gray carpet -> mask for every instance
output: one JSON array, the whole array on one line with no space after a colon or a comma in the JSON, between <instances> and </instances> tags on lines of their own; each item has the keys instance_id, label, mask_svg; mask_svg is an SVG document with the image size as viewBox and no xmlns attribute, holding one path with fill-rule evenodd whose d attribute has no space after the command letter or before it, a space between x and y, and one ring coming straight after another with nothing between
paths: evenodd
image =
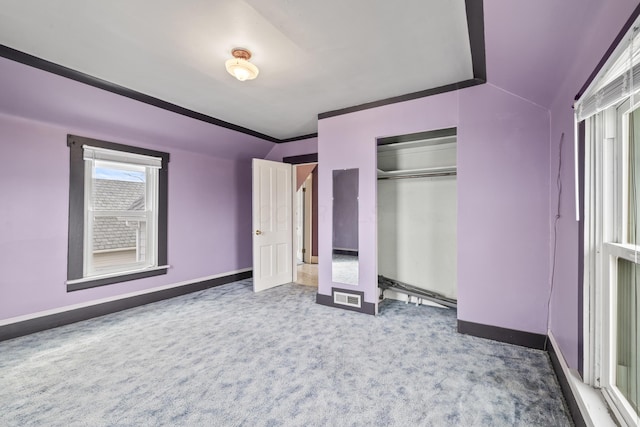
<instances>
[{"instance_id":1,"label":"gray carpet","mask_svg":"<svg viewBox=\"0 0 640 427\"><path fill-rule=\"evenodd\" d=\"M382 304L381 315L375 317L315 304L315 289L299 285L286 285L254 295L249 279L216 288L0 343L0 426L136 426L165 425L218 426L571 426L546 353L457 334L455 311L389 301Z\"/></svg>"}]
</instances>

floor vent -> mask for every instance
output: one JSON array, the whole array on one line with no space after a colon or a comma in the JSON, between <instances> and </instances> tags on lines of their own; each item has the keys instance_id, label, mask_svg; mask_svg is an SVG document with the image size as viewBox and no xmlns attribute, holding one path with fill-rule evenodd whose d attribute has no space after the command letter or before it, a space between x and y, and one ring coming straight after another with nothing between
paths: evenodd
<instances>
[{"instance_id":1,"label":"floor vent","mask_svg":"<svg viewBox=\"0 0 640 427\"><path fill-rule=\"evenodd\" d=\"M352 307L361 308L362 304L361 297L360 295L334 291L333 295L335 304L344 305Z\"/></svg>"}]
</instances>

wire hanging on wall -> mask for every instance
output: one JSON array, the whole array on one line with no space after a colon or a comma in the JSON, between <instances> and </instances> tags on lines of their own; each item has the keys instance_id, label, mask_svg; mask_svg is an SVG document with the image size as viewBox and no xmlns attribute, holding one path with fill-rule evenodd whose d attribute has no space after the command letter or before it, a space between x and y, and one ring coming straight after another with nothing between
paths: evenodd
<instances>
[{"instance_id":1,"label":"wire hanging on wall","mask_svg":"<svg viewBox=\"0 0 640 427\"><path fill-rule=\"evenodd\" d=\"M557 174L556 178L557 192L557 196L556 213L554 219L553 248L552 251L552 266L550 274L550 285L547 306L547 317L546 322L547 332L550 328L550 307L555 281L555 276L557 253L557 235L558 223L561 217L560 213L561 209L562 181L561 177L562 165L562 154L565 134L564 131L561 135L559 145L559 157ZM545 336L545 340L543 349L547 351L548 337L548 332Z\"/></svg>"}]
</instances>

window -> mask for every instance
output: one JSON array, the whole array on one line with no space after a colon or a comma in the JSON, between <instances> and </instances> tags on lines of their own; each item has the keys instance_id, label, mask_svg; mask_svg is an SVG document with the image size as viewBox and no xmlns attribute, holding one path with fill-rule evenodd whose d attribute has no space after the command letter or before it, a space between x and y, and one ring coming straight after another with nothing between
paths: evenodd
<instances>
[{"instance_id":1,"label":"window","mask_svg":"<svg viewBox=\"0 0 640 427\"><path fill-rule=\"evenodd\" d=\"M70 135L67 142L70 149L70 193L68 271L67 290L72 291L167 273L167 263L167 183L169 154Z\"/></svg>"},{"instance_id":2,"label":"window","mask_svg":"<svg viewBox=\"0 0 640 427\"><path fill-rule=\"evenodd\" d=\"M591 318L590 343L590 362L585 375L593 385L601 387L607 400L619 418L629 425L638 425L640 380L640 291L640 230L638 224L640 181L640 107L632 107L628 98L586 119L585 124L587 194L585 199L587 214L585 232L587 255L586 269L588 278L589 300L588 312Z\"/></svg>"},{"instance_id":3,"label":"window","mask_svg":"<svg viewBox=\"0 0 640 427\"><path fill-rule=\"evenodd\" d=\"M577 101L575 107L577 136L584 139L584 280L583 295L584 341L583 376L586 383L601 389L608 404L620 425L640 426L640 276L640 228L638 224L640 207L640 31L640 19L636 14L633 20L629 20L618 38L617 46L609 50L609 56ZM580 147L576 143L576 154Z\"/></svg>"}]
</instances>

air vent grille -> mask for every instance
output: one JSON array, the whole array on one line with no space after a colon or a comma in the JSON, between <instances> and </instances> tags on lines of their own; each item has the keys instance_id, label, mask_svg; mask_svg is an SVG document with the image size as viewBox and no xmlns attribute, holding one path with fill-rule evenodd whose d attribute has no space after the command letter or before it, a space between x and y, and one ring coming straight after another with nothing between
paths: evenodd
<instances>
[{"instance_id":1,"label":"air vent grille","mask_svg":"<svg viewBox=\"0 0 640 427\"><path fill-rule=\"evenodd\" d=\"M351 294L343 292L334 292L334 304L345 305L347 306L361 308L361 296L356 294Z\"/></svg>"}]
</instances>

